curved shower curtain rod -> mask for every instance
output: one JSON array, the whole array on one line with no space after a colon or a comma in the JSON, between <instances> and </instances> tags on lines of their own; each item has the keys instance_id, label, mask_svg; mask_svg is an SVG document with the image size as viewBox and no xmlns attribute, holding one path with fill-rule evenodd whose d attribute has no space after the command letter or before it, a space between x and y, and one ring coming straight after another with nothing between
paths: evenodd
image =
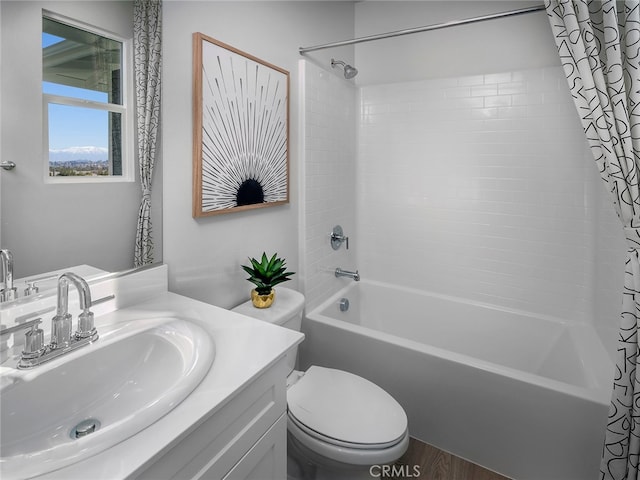
<instances>
[{"instance_id":1,"label":"curved shower curtain rod","mask_svg":"<svg viewBox=\"0 0 640 480\"><path fill-rule=\"evenodd\" d=\"M545 10L545 5L539 5L515 10L482 16L459 20L401 30L367 36L309 47L299 47L299 53L304 54L312 51L349 45L388 38L410 34L423 32L478 22L524 14Z\"/></svg>"}]
</instances>

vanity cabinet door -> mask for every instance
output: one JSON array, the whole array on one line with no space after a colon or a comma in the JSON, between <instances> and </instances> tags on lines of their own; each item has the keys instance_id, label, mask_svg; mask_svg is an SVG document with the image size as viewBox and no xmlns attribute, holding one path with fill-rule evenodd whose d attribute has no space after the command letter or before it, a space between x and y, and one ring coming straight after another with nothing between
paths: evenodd
<instances>
[{"instance_id":1,"label":"vanity cabinet door","mask_svg":"<svg viewBox=\"0 0 640 480\"><path fill-rule=\"evenodd\" d=\"M287 427L286 414L282 416L224 478L224 480L283 480L287 478L286 443ZM214 480L214 477L209 477L205 474L202 478L210 478Z\"/></svg>"},{"instance_id":2,"label":"vanity cabinet door","mask_svg":"<svg viewBox=\"0 0 640 480\"><path fill-rule=\"evenodd\" d=\"M141 473L131 476L138 480L191 480L202 479L219 480L226 477L237 467L242 471L242 467L238 465L252 449L256 447L286 412L286 376L289 370L283 358L247 386L201 424L180 440L169 450L150 462ZM285 420L284 447L272 448L273 453L281 456L277 463L284 462L286 470L286 422ZM286 477L286 471L284 477L254 477L263 480L271 478L281 480ZM248 463L254 462L257 468L261 462L252 456Z\"/></svg>"}]
</instances>

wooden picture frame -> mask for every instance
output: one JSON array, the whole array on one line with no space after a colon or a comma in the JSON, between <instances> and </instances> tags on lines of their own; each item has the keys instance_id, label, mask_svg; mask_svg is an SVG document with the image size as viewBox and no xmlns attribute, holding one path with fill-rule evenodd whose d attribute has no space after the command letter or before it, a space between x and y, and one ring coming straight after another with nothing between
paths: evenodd
<instances>
[{"instance_id":1,"label":"wooden picture frame","mask_svg":"<svg viewBox=\"0 0 640 480\"><path fill-rule=\"evenodd\" d=\"M280 205L289 203L289 72L201 33L193 34L193 129L193 218Z\"/></svg>"}]
</instances>

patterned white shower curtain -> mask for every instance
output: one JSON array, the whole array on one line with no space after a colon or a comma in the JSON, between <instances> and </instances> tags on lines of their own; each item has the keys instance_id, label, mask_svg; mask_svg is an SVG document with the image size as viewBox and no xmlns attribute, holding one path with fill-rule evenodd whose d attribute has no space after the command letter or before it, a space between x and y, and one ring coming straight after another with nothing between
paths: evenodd
<instances>
[{"instance_id":1,"label":"patterned white shower curtain","mask_svg":"<svg viewBox=\"0 0 640 480\"><path fill-rule=\"evenodd\" d=\"M136 96L137 105L136 114L139 170L142 189L142 197L139 211L134 254L134 267L153 263L153 247L151 217L151 193L153 169L155 160L157 135L159 124L161 92L161 0L134 0L134 61Z\"/></svg>"},{"instance_id":2,"label":"patterned white shower curtain","mask_svg":"<svg viewBox=\"0 0 640 480\"><path fill-rule=\"evenodd\" d=\"M546 9L571 92L599 172L609 191L616 211L621 221L628 246L616 369L600 470L600 479L637 479L640 456L640 372L637 368L640 309L640 191L639 183L640 163L640 8L638 0L626 0L622 11L617 10L616 0L601 1L575 0L545 0Z\"/></svg>"}]
</instances>

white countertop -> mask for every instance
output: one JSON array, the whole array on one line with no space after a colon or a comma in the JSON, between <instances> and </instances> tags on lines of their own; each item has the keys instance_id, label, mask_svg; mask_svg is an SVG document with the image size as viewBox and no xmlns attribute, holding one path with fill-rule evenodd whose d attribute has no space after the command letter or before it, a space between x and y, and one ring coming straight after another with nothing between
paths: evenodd
<instances>
[{"instance_id":1,"label":"white countertop","mask_svg":"<svg viewBox=\"0 0 640 480\"><path fill-rule=\"evenodd\" d=\"M148 461L177 443L199 424L218 410L247 385L303 340L304 336L300 333L263 322L182 296L168 292L164 292L141 303L97 316L95 320L98 332L103 325L160 316L172 316L185 318L197 324L207 331L214 339L216 352L214 363L204 379L188 397L167 415L132 437L100 453L72 465L38 477L44 479L115 479L124 478L138 471ZM41 407L46 408L46 396Z\"/></svg>"}]
</instances>

